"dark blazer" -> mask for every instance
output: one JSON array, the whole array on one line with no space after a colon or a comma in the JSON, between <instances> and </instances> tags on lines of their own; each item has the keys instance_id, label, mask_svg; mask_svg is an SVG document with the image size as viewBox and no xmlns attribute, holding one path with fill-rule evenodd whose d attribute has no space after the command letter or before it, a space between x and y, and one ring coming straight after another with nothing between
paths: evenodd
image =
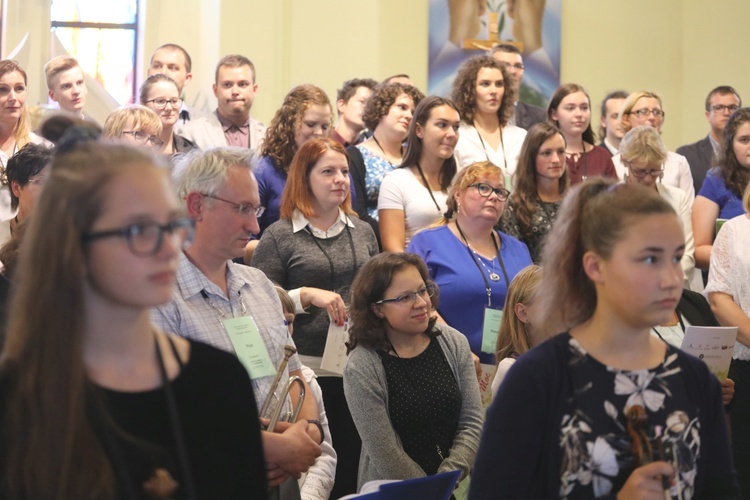
<instances>
[{"instance_id":1,"label":"dark blazer","mask_svg":"<svg viewBox=\"0 0 750 500\"><path fill-rule=\"evenodd\" d=\"M547 120L547 112L542 108L519 101L516 103L515 122L516 126L520 127L527 130L532 126L537 123L543 122Z\"/></svg>"},{"instance_id":2,"label":"dark blazer","mask_svg":"<svg viewBox=\"0 0 750 500\"><path fill-rule=\"evenodd\" d=\"M599 146L606 150L608 152L609 152L612 157L615 156L607 146L603 139L599 144Z\"/></svg>"},{"instance_id":3,"label":"dark blazer","mask_svg":"<svg viewBox=\"0 0 750 500\"><path fill-rule=\"evenodd\" d=\"M686 157L692 174L696 196L698 194L706 176L707 171L714 166L715 160L713 154L713 148L710 140L707 135L705 138L689 145L682 146L675 151Z\"/></svg>"},{"instance_id":4,"label":"dark blazer","mask_svg":"<svg viewBox=\"0 0 750 500\"><path fill-rule=\"evenodd\" d=\"M690 324L696 326L720 326L715 316L711 310L709 303L702 294L692 291L684 289L679 303L677 307L678 312L683 315Z\"/></svg>"}]
</instances>

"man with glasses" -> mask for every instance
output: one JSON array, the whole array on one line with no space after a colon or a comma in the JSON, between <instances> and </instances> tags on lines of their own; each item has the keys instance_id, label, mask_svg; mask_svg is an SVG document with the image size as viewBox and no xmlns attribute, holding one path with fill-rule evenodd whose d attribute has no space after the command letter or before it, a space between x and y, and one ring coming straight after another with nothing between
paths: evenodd
<instances>
[{"instance_id":1,"label":"man with glasses","mask_svg":"<svg viewBox=\"0 0 750 500\"><path fill-rule=\"evenodd\" d=\"M689 163L693 178L696 193L700 192L707 171L716 165L716 158L724 128L730 116L741 107L741 99L735 89L730 86L720 86L713 89L708 95L705 102L705 115L710 127L709 134L703 139L691 144L682 146L675 151L686 157Z\"/></svg>"},{"instance_id":2,"label":"man with glasses","mask_svg":"<svg viewBox=\"0 0 750 500\"><path fill-rule=\"evenodd\" d=\"M152 322L166 331L204 342L237 355L250 374L257 405L260 409L271 390L276 371L284 357L285 346L294 344L289 335L279 298L273 284L257 269L235 263L231 260L242 255L248 238L259 231L257 218L261 211L257 183L251 171L248 151L240 149L219 147L203 152L196 150L188 152L176 169L179 198L183 201L188 216L195 220L195 235L192 243L180 257L177 273L177 284L171 302L152 311ZM315 398L305 398L297 424L280 422L273 433L263 432L263 443L270 486L284 482L281 498L294 498L295 480L312 465L321 453L322 429L316 419L319 414ZM302 377L299 358L293 353L282 376L284 383L293 375ZM290 396L282 400L285 416L299 398L299 391L295 385ZM286 488L291 488L293 496L287 497Z\"/></svg>"},{"instance_id":3,"label":"man with glasses","mask_svg":"<svg viewBox=\"0 0 750 500\"><path fill-rule=\"evenodd\" d=\"M510 83L517 95L517 99L520 99L520 91L525 68L520 50L514 45L507 43L501 43L496 45L491 49L490 54L492 57L503 65L507 73L512 78ZM511 123L527 130L536 123L546 121L547 117L546 111L539 107L517 100L515 104L516 109L514 118Z\"/></svg>"},{"instance_id":4,"label":"man with glasses","mask_svg":"<svg viewBox=\"0 0 750 500\"><path fill-rule=\"evenodd\" d=\"M181 134L202 149L218 146L233 146L258 150L266 129L264 125L249 115L258 87L255 78L255 67L249 59L240 55L228 55L220 60L216 69L213 91L219 105L211 115L194 120L183 127Z\"/></svg>"}]
</instances>

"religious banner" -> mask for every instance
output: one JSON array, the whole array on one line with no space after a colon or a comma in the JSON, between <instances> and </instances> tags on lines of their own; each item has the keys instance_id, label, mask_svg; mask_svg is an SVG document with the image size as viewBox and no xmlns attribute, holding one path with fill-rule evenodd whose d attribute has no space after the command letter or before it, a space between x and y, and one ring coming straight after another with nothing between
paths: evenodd
<instances>
[{"instance_id":1,"label":"religious banner","mask_svg":"<svg viewBox=\"0 0 750 500\"><path fill-rule=\"evenodd\" d=\"M429 0L429 61L428 94L449 96L456 71L463 61L473 56L484 54L498 41L511 41L521 49L525 68L519 100L545 108L550 97L560 83L561 0Z\"/></svg>"}]
</instances>

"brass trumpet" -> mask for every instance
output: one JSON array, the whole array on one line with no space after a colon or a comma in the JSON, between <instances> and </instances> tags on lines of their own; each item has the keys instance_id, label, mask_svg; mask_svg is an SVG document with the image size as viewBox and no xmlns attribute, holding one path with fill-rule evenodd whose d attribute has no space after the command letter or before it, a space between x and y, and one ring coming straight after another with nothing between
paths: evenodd
<instances>
[{"instance_id":1,"label":"brass trumpet","mask_svg":"<svg viewBox=\"0 0 750 500\"><path fill-rule=\"evenodd\" d=\"M299 376L290 376L278 397L275 395L278 388L290 357L297 352L296 347L287 344L284 348L284 357L280 363L270 391L265 400L261 409L260 414L261 418L269 418L269 423L267 429L269 432L273 432L279 419L286 399L293 384L298 384L299 388L299 397L297 403L292 412L288 422L295 423L303 406L305 395L305 384ZM266 416L274 399L278 399L278 402L268 416Z\"/></svg>"}]
</instances>

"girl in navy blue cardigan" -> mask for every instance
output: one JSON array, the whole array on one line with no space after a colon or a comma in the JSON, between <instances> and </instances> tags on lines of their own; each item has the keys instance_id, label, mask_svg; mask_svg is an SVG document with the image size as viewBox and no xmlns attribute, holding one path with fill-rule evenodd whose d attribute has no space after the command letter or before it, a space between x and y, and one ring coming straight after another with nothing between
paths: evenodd
<instances>
[{"instance_id":1,"label":"girl in navy blue cardigan","mask_svg":"<svg viewBox=\"0 0 750 500\"><path fill-rule=\"evenodd\" d=\"M719 383L704 364L650 335L650 329L669 318L682 295L681 257L684 250L684 235L674 210L655 193L639 186L613 184L603 179L592 179L574 188L566 198L545 247L542 262L545 270L538 299L546 333L562 332L522 356L509 371L488 414L473 473L470 498L666 498L738 498L737 481L730 454Z\"/></svg>"}]
</instances>

